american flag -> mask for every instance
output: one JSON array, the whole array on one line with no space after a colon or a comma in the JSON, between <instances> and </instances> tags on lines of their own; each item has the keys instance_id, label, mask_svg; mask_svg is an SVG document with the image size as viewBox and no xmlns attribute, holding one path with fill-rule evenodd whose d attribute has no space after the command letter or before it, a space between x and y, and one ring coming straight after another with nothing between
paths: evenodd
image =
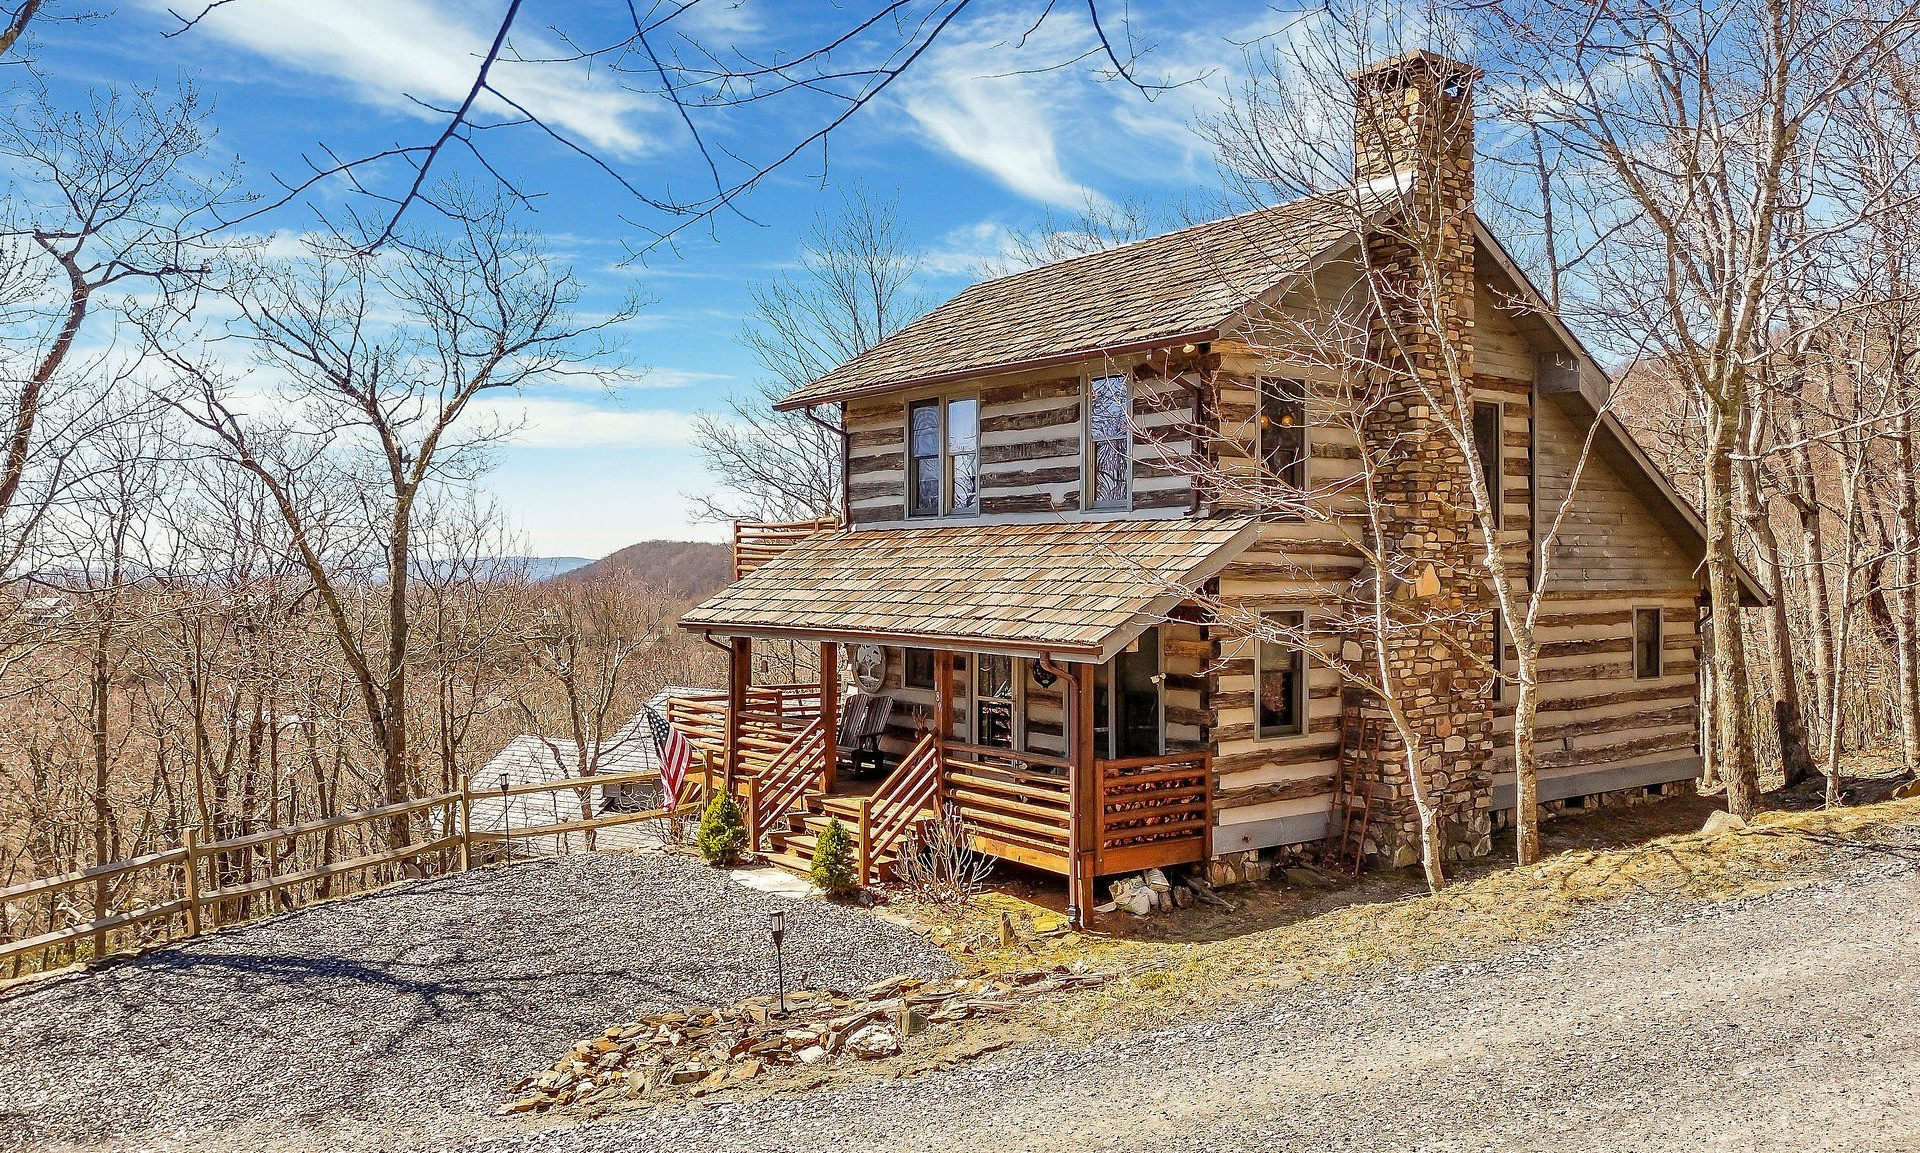
<instances>
[{"instance_id":1,"label":"american flag","mask_svg":"<svg viewBox=\"0 0 1920 1153\"><path fill-rule=\"evenodd\" d=\"M645 711L661 763L662 798L664 806L670 808L678 805L678 794L691 760L691 746L681 732L672 726L658 710L649 707Z\"/></svg>"}]
</instances>

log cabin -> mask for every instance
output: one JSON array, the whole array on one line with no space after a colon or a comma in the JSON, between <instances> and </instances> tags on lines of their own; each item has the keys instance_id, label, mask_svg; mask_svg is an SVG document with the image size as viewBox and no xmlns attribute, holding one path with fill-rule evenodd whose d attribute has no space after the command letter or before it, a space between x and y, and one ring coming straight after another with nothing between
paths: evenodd
<instances>
[{"instance_id":1,"label":"log cabin","mask_svg":"<svg viewBox=\"0 0 1920 1153\"><path fill-rule=\"evenodd\" d=\"M844 436L844 503L838 523L739 528L737 579L681 622L730 646L726 696L676 702L674 717L743 797L754 842L802 867L822 821L835 816L858 829L863 879L883 869L911 827L951 805L980 851L1066 877L1070 912L1084 919L1100 879L1153 866L1232 867L1253 857L1338 839L1359 859L1404 866L1420 852L1406 765L1326 646L1281 643L1230 621L1272 619L1303 636L1366 579L1361 559L1326 518L1280 515L1254 498L1262 478L1338 502L1361 453L1321 410L1341 364L1291 362L1262 318L1318 316L1393 255L1381 214L1432 211L1449 247L1432 314L1472 385L1474 444L1501 538L1528 583L1546 520L1562 509L1541 623L1540 798L1546 802L1663 791L1699 776L1703 524L1606 407L1611 381L1473 211L1472 68L1419 51L1356 72L1356 196L1304 198L978 284L780 402L780 409L834 413ZM1394 436L1433 448L1404 454L1377 486L1386 533L1433 557L1445 597L1479 623L1478 658L1429 644L1391 654L1422 686L1407 708L1450 858L1484 855L1513 803L1511 695L1497 675L1510 653L1488 599L1458 438L1435 436L1421 405L1393 404ZM865 690L892 699L883 780L861 784L838 767L844 656ZM755 642L819 646L820 683L755 685ZM1402 355L1433 358L1435 342L1412 342Z\"/></svg>"}]
</instances>

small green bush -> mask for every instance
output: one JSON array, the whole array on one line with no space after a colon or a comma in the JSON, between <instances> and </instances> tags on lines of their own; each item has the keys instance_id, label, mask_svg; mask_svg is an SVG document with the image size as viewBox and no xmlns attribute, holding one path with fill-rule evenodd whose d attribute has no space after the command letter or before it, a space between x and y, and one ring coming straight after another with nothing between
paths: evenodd
<instances>
[{"instance_id":1,"label":"small green bush","mask_svg":"<svg viewBox=\"0 0 1920 1153\"><path fill-rule=\"evenodd\" d=\"M699 852L708 863L716 867L729 867L736 863L746 845L747 835L741 811L730 793L722 791L716 794L703 813L697 834L696 842Z\"/></svg>"},{"instance_id":2,"label":"small green bush","mask_svg":"<svg viewBox=\"0 0 1920 1153\"><path fill-rule=\"evenodd\" d=\"M856 850L851 832L835 817L829 821L818 840L810 867L809 878L814 885L830 895L839 896L848 894L859 888Z\"/></svg>"}]
</instances>

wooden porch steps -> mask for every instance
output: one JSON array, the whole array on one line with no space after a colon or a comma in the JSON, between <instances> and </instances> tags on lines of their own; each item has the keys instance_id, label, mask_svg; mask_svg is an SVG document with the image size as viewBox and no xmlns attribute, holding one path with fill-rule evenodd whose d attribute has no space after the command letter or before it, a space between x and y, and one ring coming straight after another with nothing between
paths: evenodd
<instances>
[{"instance_id":1,"label":"wooden porch steps","mask_svg":"<svg viewBox=\"0 0 1920 1153\"><path fill-rule=\"evenodd\" d=\"M821 836L831 820L838 819L856 839L859 826L859 796L814 796L809 798L808 811L800 818L800 828L769 832L769 841L775 848L764 855L768 861L802 874L809 872ZM897 853L889 849L876 854L871 864L878 870L886 870L897 858ZM918 818L930 818L935 815L930 808L921 808Z\"/></svg>"}]
</instances>

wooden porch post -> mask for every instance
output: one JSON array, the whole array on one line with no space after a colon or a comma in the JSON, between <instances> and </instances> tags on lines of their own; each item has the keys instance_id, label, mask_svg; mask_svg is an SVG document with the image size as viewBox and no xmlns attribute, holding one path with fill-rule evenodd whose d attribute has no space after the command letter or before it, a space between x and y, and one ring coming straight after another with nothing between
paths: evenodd
<instances>
[{"instance_id":1,"label":"wooden porch post","mask_svg":"<svg viewBox=\"0 0 1920 1153\"><path fill-rule=\"evenodd\" d=\"M725 723L724 739L723 786L729 794L733 792L738 766L740 740L743 732L742 719L746 704L747 689L751 679L751 643L748 638L736 637L731 639L728 676L728 705Z\"/></svg>"},{"instance_id":2,"label":"wooden porch post","mask_svg":"<svg viewBox=\"0 0 1920 1153\"><path fill-rule=\"evenodd\" d=\"M935 805L936 813L944 813L944 784L946 745L952 730L952 684L954 672L953 652L942 649L935 652L935 669L933 734L936 742Z\"/></svg>"},{"instance_id":3,"label":"wooden porch post","mask_svg":"<svg viewBox=\"0 0 1920 1153\"><path fill-rule=\"evenodd\" d=\"M825 794L834 791L837 776L839 703L839 685L838 646L833 642L822 642L820 646L820 705L824 742L824 763L820 778L820 788Z\"/></svg>"},{"instance_id":4,"label":"wooden porch post","mask_svg":"<svg viewBox=\"0 0 1920 1153\"><path fill-rule=\"evenodd\" d=\"M1095 665L1083 664L1074 670L1073 683L1074 723L1070 725L1072 771L1069 792L1069 891L1070 919L1076 927L1084 927L1095 903L1096 878L1093 873L1093 856L1090 833L1098 825L1093 820L1099 800L1095 785L1094 742L1094 693Z\"/></svg>"}]
</instances>

